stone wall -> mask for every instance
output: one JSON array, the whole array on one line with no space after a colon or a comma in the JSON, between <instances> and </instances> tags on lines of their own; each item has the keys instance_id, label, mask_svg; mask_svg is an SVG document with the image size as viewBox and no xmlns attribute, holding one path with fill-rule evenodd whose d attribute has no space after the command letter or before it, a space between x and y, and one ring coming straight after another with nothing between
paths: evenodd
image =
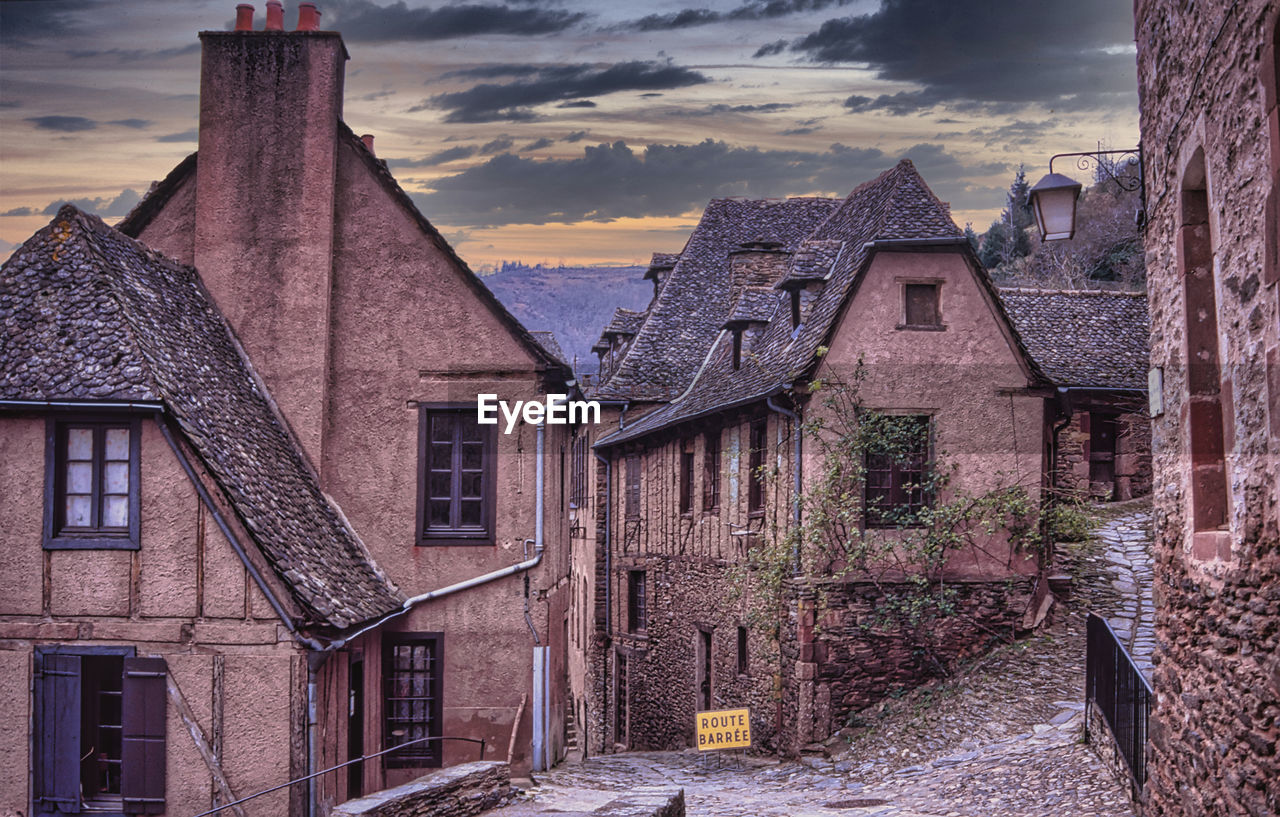
<instances>
[{"instance_id":1,"label":"stone wall","mask_svg":"<svg viewBox=\"0 0 1280 817\"><path fill-rule=\"evenodd\" d=\"M1057 485L1064 495L1081 499L1124 500L1150 495L1152 483L1151 448L1151 421L1143 412L1105 412L1115 418L1117 433L1115 459L1115 479L1113 483L1091 484L1090 479L1091 428L1094 418L1102 412L1095 410L1082 410L1073 414L1071 421L1059 434L1059 450L1057 466Z\"/></svg>"},{"instance_id":2,"label":"stone wall","mask_svg":"<svg viewBox=\"0 0 1280 817\"><path fill-rule=\"evenodd\" d=\"M1280 758L1276 751L1280 724L1280 545L1277 476L1280 472L1280 309L1276 250L1280 180L1280 121L1276 101L1276 3L1272 0L1245 0L1231 5L1139 0L1135 12L1148 213L1146 251L1152 331L1152 364L1163 378L1163 411L1153 425L1157 635L1153 686L1158 696L1150 728L1145 812L1149 815L1273 815L1280 812Z\"/></svg>"},{"instance_id":3,"label":"stone wall","mask_svg":"<svg viewBox=\"0 0 1280 817\"><path fill-rule=\"evenodd\" d=\"M399 786L343 803L330 812L333 817L467 817L505 804L514 798L509 779L508 764L497 761L483 761L463 764L436 771Z\"/></svg>"},{"instance_id":4,"label":"stone wall","mask_svg":"<svg viewBox=\"0 0 1280 817\"><path fill-rule=\"evenodd\" d=\"M893 691L911 688L935 677L964 658L979 655L1003 639L1011 639L1023 628L1024 618L1032 600L1033 579L1022 578L999 582L965 582L951 584L956 612L928 627L928 642L913 642L901 632L885 627L879 611L883 609L884 593L869 582L855 582L826 586L818 593L808 592L792 605L781 648L785 691L784 708L793 714L779 740L787 753L796 754L808 744L824 740L843 726L849 714L878 702Z\"/></svg>"}]
</instances>

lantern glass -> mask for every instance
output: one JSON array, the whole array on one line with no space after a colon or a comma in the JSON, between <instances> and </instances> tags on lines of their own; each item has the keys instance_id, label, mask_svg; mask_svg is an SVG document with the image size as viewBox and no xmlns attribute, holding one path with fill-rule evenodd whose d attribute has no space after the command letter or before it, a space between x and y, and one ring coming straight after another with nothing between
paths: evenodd
<instances>
[{"instance_id":1,"label":"lantern glass","mask_svg":"<svg viewBox=\"0 0 1280 817\"><path fill-rule=\"evenodd\" d=\"M1077 198L1081 189L1081 184L1059 174L1049 174L1036 184L1029 193L1042 240L1046 241L1070 239L1074 234Z\"/></svg>"}]
</instances>

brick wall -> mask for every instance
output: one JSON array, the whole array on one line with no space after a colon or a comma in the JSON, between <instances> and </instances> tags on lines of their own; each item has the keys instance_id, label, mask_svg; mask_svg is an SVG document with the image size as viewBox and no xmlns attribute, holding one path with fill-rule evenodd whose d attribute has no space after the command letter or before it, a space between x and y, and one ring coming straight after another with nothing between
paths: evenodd
<instances>
[{"instance_id":1,"label":"brick wall","mask_svg":"<svg viewBox=\"0 0 1280 817\"><path fill-rule=\"evenodd\" d=\"M1153 423L1157 638L1153 686L1157 694L1148 749L1149 779L1144 793L1147 815L1273 815L1280 812L1280 761L1275 750L1280 731L1280 544L1276 482L1280 469L1280 304L1277 299L1276 234L1280 171L1280 137L1276 101L1276 3L1272 0L1243 0L1235 5L1139 1L1135 10L1149 224L1146 239L1152 334L1152 366L1162 371L1164 412Z\"/></svg>"}]
</instances>

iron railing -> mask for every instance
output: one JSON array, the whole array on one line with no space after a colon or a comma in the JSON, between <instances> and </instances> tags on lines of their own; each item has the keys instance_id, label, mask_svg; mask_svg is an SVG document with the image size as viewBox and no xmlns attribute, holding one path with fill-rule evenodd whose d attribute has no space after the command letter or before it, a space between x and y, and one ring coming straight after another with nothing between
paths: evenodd
<instances>
[{"instance_id":1,"label":"iron railing","mask_svg":"<svg viewBox=\"0 0 1280 817\"><path fill-rule=\"evenodd\" d=\"M480 759L483 760L487 742L483 739L443 736L430 736L404 742L388 749L353 759L314 773L275 786L218 806L212 809L202 812L194 817L206 817L239 805L255 798L299 784L330 773L342 768L406 748L431 741L460 741L480 744Z\"/></svg>"},{"instance_id":2,"label":"iron railing","mask_svg":"<svg viewBox=\"0 0 1280 817\"><path fill-rule=\"evenodd\" d=\"M1148 737L1148 718L1154 694L1151 687L1106 621L1091 612L1087 620L1086 705L1096 707L1110 730L1120 754L1127 765L1136 794L1140 794L1146 781L1145 749Z\"/></svg>"}]
</instances>

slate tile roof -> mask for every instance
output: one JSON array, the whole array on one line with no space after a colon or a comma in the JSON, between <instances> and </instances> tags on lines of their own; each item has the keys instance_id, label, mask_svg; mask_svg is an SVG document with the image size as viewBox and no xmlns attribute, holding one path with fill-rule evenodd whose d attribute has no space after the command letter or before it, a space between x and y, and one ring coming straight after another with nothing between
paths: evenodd
<instances>
[{"instance_id":1,"label":"slate tile roof","mask_svg":"<svg viewBox=\"0 0 1280 817\"><path fill-rule=\"evenodd\" d=\"M227 325L193 270L169 260L68 204L0 268L0 398L37 401L113 399L159 401L176 421L271 565L311 624L341 629L399 608L402 599L339 512L323 495L297 444L279 420Z\"/></svg>"},{"instance_id":2,"label":"slate tile roof","mask_svg":"<svg viewBox=\"0 0 1280 817\"><path fill-rule=\"evenodd\" d=\"M779 200L712 199L674 265L632 343L612 374L594 390L593 396L604 399L671 400L689 388L734 303L731 282L730 251L765 234L791 252L840 206L840 200L821 198L796 198Z\"/></svg>"},{"instance_id":3,"label":"slate tile roof","mask_svg":"<svg viewBox=\"0 0 1280 817\"><path fill-rule=\"evenodd\" d=\"M646 313L618 307L615 311L614 315L601 336L614 335L626 335L631 336L637 334L646 317Z\"/></svg>"},{"instance_id":4,"label":"slate tile roof","mask_svg":"<svg viewBox=\"0 0 1280 817\"><path fill-rule=\"evenodd\" d=\"M800 235L790 234L785 240L793 255L781 281L823 281L822 289L808 306L797 329L790 326L787 292L771 291L773 319L744 346L739 370L732 368L732 331L723 328L739 304L724 303L729 286L714 253L726 254L728 247L710 242L700 254L690 256L699 232L695 231L663 295L679 293L682 301L665 305L671 315L716 311L720 317L710 332L701 322L694 333L701 343L684 340L690 332L676 320L661 327L675 339L680 365L667 370L647 360L639 372L682 373L693 370L687 386L658 408L597 443L602 446L613 445L698 416L754 402L781 391L810 372L819 360L817 348L827 342L842 309L874 252L894 242L914 241L955 246L957 252L972 253L945 205L933 194L908 159L851 192L843 201L805 199L814 210L825 210L826 216ZM654 391L615 379L610 382L631 390L630 394L650 394ZM975 270L995 301L995 290L975 259ZM762 234L764 225L754 224L736 234L743 237ZM704 259L709 269L705 276L688 262L691 257ZM755 303L750 310L757 315L768 311L767 303ZM689 281L679 289L673 288L682 269ZM651 317L636 344L655 321ZM733 202L744 209L751 202ZM800 219L789 223L799 229ZM707 351L693 359L699 348ZM1032 364L1034 378L1040 374Z\"/></svg>"},{"instance_id":5,"label":"slate tile roof","mask_svg":"<svg viewBox=\"0 0 1280 817\"><path fill-rule=\"evenodd\" d=\"M563 364L568 365L565 354L562 348L559 344L553 332L549 331L531 331L530 334L547 353L556 360Z\"/></svg>"},{"instance_id":6,"label":"slate tile roof","mask_svg":"<svg viewBox=\"0 0 1280 817\"><path fill-rule=\"evenodd\" d=\"M728 326L732 325L739 326L754 323L768 323L779 306L779 300L776 293L772 288L758 287L747 287L740 294L724 325Z\"/></svg>"},{"instance_id":7,"label":"slate tile roof","mask_svg":"<svg viewBox=\"0 0 1280 817\"><path fill-rule=\"evenodd\" d=\"M1070 291L1016 288L1000 289L1000 296L1031 356L1056 386L1146 389L1149 364L1149 326L1148 303L1145 293L1102 291Z\"/></svg>"}]
</instances>

